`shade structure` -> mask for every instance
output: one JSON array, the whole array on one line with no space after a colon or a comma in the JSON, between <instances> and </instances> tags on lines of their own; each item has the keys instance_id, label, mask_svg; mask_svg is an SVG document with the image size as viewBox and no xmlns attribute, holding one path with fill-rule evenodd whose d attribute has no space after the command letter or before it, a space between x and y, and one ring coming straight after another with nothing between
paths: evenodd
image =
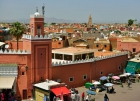
<instances>
[{"instance_id":1,"label":"shade structure","mask_svg":"<svg viewBox=\"0 0 140 101\"><path fill-rule=\"evenodd\" d=\"M4 42L0 42L0 46L4 45L5 43Z\"/></svg>"},{"instance_id":2,"label":"shade structure","mask_svg":"<svg viewBox=\"0 0 140 101\"><path fill-rule=\"evenodd\" d=\"M107 83L103 85L106 85L104 86L110 87L114 85L115 84L109 83Z\"/></svg>"},{"instance_id":3,"label":"shade structure","mask_svg":"<svg viewBox=\"0 0 140 101\"><path fill-rule=\"evenodd\" d=\"M12 89L13 83L14 85L15 78L16 77L0 77L0 89Z\"/></svg>"},{"instance_id":4,"label":"shade structure","mask_svg":"<svg viewBox=\"0 0 140 101\"><path fill-rule=\"evenodd\" d=\"M95 95L97 94L93 91L89 90L86 91L88 94Z\"/></svg>"},{"instance_id":5,"label":"shade structure","mask_svg":"<svg viewBox=\"0 0 140 101\"><path fill-rule=\"evenodd\" d=\"M121 77L126 77L126 75L122 74L123 75L118 75Z\"/></svg>"},{"instance_id":6,"label":"shade structure","mask_svg":"<svg viewBox=\"0 0 140 101\"><path fill-rule=\"evenodd\" d=\"M57 96L61 96L61 94L65 95L66 94L70 94L71 93L69 89L68 89L64 86L62 87L51 88L51 91Z\"/></svg>"},{"instance_id":7,"label":"shade structure","mask_svg":"<svg viewBox=\"0 0 140 101\"><path fill-rule=\"evenodd\" d=\"M132 74L130 73L124 73L124 75L129 76Z\"/></svg>"},{"instance_id":8,"label":"shade structure","mask_svg":"<svg viewBox=\"0 0 140 101\"><path fill-rule=\"evenodd\" d=\"M140 74L135 74L138 76L140 76Z\"/></svg>"},{"instance_id":9,"label":"shade structure","mask_svg":"<svg viewBox=\"0 0 140 101\"><path fill-rule=\"evenodd\" d=\"M118 76L113 76L112 79L119 80L121 78Z\"/></svg>"},{"instance_id":10,"label":"shade structure","mask_svg":"<svg viewBox=\"0 0 140 101\"><path fill-rule=\"evenodd\" d=\"M106 80L108 78L106 76L102 76L101 78L100 76L100 80Z\"/></svg>"},{"instance_id":11,"label":"shade structure","mask_svg":"<svg viewBox=\"0 0 140 101\"><path fill-rule=\"evenodd\" d=\"M97 81L96 81L92 83L95 85L99 85L101 83Z\"/></svg>"}]
</instances>

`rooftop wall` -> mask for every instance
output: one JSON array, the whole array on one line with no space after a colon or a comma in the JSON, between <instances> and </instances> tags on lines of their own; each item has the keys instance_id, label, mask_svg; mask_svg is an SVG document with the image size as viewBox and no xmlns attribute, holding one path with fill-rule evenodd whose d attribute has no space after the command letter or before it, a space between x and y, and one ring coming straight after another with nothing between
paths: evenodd
<instances>
[{"instance_id":1,"label":"rooftop wall","mask_svg":"<svg viewBox=\"0 0 140 101\"><path fill-rule=\"evenodd\" d=\"M22 38L25 39L35 40L46 39L52 39L52 37L48 35L43 35L45 36L39 35L41 36L36 35L35 37L29 34L23 34Z\"/></svg>"},{"instance_id":2,"label":"rooftop wall","mask_svg":"<svg viewBox=\"0 0 140 101\"><path fill-rule=\"evenodd\" d=\"M0 54L31 54L31 53L28 49L27 51L25 50L17 50L19 51L15 50L7 49L9 50L2 51L4 50L0 50Z\"/></svg>"},{"instance_id":3,"label":"rooftop wall","mask_svg":"<svg viewBox=\"0 0 140 101\"><path fill-rule=\"evenodd\" d=\"M52 65L53 67L58 66L67 65L78 64L82 63L93 62L102 60L106 59L120 56L125 55L129 54L128 53L127 51L123 52L122 52L111 55L105 56L100 57L96 58L87 59L83 60L84 59L80 60L74 61L69 61L63 62L65 61L61 62L62 61L59 62L55 62L57 63L52 62Z\"/></svg>"},{"instance_id":4,"label":"rooftop wall","mask_svg":"<svg viewBox=\"0 0 140 101\"><path fill-rule=\"evenodd\" d=\"M30 18L44 18L43 15L30 15Z\"/></svg>"}]
</instances>

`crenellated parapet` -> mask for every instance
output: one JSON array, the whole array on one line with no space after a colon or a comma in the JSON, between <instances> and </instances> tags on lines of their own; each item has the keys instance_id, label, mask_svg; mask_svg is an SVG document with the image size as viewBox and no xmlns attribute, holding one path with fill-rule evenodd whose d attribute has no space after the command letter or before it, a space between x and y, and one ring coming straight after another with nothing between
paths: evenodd
<instances>
[{"instance_id":1,"label":"crenellated parapet","mask_svg":"<svg viewBox=\"0 0 140 101\"><path fill-rule=\"evenodd\" d=\"M44 18L43 15L39 14L37 15L30 15L30 18Z\"/></svg>"},{"instance_id":2,"label":"crenellated parapet","mask_svg":"<svg viewBox=\"0 0 140 101\"><path fill-rule=\"evenodd\" d=\"M35 37L29 34L23 34L22 38L25 39L35 40L46 39L52 39L52 37L48 35L43 35L45 36L39 35L41 36L36 35Z\"/></svg>"},{"instance_id":3,"label":"crenellated parapet","mask_svg":"<svg viewBox=\"0 0 140 101\"><path fill-rule=\"evenodd\" d=\"M52 65L53 67L58 66L67 65L76 64L83 63L94 62L102 60L111 58L121 56L129 54L128 53L126 50L125 52L121 52L114 54L106 56L99 57L82 60L84 59L81 60L71 61L66 61L60 62L62 61L58 62L52 62Z\"/></svg>"},{"instance_id":4,"label":"crenellated parapet","mask_svg":"<svg viewBox=\"0 0 140 101\"><path fill-rule=\"evenodd\" d=\"M27 51L25 50L13 50L10 49L3 51L4 50L0 50L0 54L31 54L31 53L28 49Z\"/></svg>"}]
</instances>

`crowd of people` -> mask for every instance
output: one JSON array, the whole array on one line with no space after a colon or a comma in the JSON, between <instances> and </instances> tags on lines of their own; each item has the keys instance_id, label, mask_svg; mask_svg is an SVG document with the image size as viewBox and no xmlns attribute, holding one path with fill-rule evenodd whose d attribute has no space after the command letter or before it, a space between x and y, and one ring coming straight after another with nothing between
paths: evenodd
<instances>
[{"instance_id":1,"label":"crowd of people","mask_svg":"<svg viewBox=\"0 0 140 101\"><path fill-rule=\"evenodd\" d=\"M15 101L14 92L12 90L6 89L4 91L3 89L0 93L0 101Z\"/></svg>"},{"instance_id":2,"label":"crowd of people","mask_svg":"<svg viewBox=\"0 0 140 101\"><path fill-rule=\"evenodd\" d=\"M71 90L71 101L80 101L80 95L78 91L79 90L77 90L74 88L69 89Z\"/></svg>"}]
</instances>

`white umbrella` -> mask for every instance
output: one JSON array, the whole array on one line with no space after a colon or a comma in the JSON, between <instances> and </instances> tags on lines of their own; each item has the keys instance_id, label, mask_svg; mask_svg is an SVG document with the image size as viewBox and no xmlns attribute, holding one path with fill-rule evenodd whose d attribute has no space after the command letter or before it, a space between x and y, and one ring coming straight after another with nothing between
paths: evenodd
<instances>
[{"instance_id":1,"label":"white umbrella","mask_svg":"<svg viewBox=\"0 0 140 101\"><path fill-rule=\"evenodd\" d=\"M140 74L135 74L138 76L140 76Z\"/></svg>"},{"instance_id":2,"label":"white umbrella","mask_svg":"<svg viewBox=\"0 0 140 101\"><path fill-rule=\"evenodd\" d=\"M103 85L106 85L104 86L110 87L114 85L115 84L109 83L107 83Z\"/></svg>"},{"instance_id":3,"label":"white umbrella","mask_svg":"<svg viewBox=\"0 0 140 101\"><path fill-rule=\"evenodd\" d=\"M92 84L97 85L101 84L99 83L101 82L96 81Z\"/></svg>"},{"instance_id":4,"label":"white umbrella","mask_svg":"<svg viewBox=\"0 0 140 101\"><path fill-rule=\"evenodd\" d=\"M128 76L132 74L130 73L124 73L124 75Z\"/></svg>"},{"instance_id":5,"label":"white umbrella","mask_svg":"<svg viewBox=\"0 0 140 101\"><path fill-rule=\"evenodd\" d=\"M4 45L5 43L4 42L0 42L0 46Z\"/></svg>"},{"instance_id":6,"label":"white umbrella","mask_svg":"<svg viewBox=\"0 0 140 101\"><path fill-rule=\"evenodd\" d=\"M121 74L123 75L118 75L121 77L125 77L127 75Z\"/></svg>"}]
</instances>

